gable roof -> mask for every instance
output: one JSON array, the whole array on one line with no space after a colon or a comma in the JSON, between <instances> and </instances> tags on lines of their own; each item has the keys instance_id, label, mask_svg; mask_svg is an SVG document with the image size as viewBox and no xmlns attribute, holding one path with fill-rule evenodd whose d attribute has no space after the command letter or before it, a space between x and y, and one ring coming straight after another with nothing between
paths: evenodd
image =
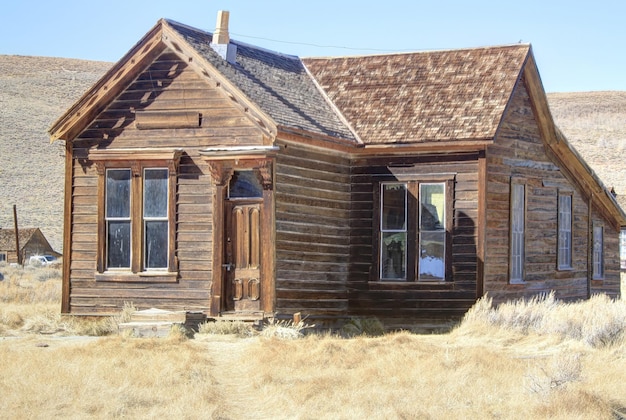
<instances>
[{"instance_id":1,"label":"gable roof","mask_svg":"<svg viewBox=\"0 0 626 420\"><path fill-rule=\"evenodd\" d=\"M0 229L0 250L5 251L15 251L15 229ZM19 230L19 241L21 249L23 249L31 239L39 230L39 228L23 228Z\"/></svg>"},{"instance_id":2,"label":"gable roof","mask_svg":"<svg viewBox=\"0 0 626 420\"><path fill-rule=\"evenodd\" d=\"M213 34L167 19L167 24L177 32L197 51L222 74L241 90L248 98L262 109L284 130L290 129L346 139L355 141L355 137L347 125L341 120L333 107L308 74L300 58L296 56L286 55L236 41L231 39L231 43L237 46L236 63L232 64L220 57L209 45Z\"/></svg>"},{"instance_id":3,"label":"gable roof","mask_svg":"<svg viewBox=\"0 0 626 420\"><path fill-rule=\"evenodd\" d=\"M493 138L530 49L528 43L510 46L353 57L327 58L307 58L302 61L346 118L365 144L391 144L461 140L481 140Z\"/></svg>"},{"instance_id":4,"label":"gable roof","mask_svg":"<svg viewBox=\"0 0 626 420\"><path fill-rule=\"evenodd\" d=\"M225 62L210 46L213 34L162 18L120 61L50 128L51 139L72 140L165 49L171 49L215 87L219 87L244 113L271 137L276 137L276 130L307 136L315 136L356 146L390 146L406 144L447 147L450 143L475 145L488 143L494 139L516 85L524 73L543 140L556 158L565 166L574 179L616 227L626 226L626 216L600 181L555 127L529 44L519 44L508 46L353 57L300 59L231 40L237 47L236 63Z\"/></svg>"},{"instance_id":5,"label":"gable roof","mask_svg":"<svg viewBox=\"0 0 626 420\"><path fill-rule=\"evenodd\" d=\"M252 119L262 127L275 126L284 131L342 140L355 144L359 141L308 73L298 57L277 53L231 40L237 47L236 63L232 64L221 58L210 46L213 34L169 20L161 19L135 46L62 116L48 129L53 141L60 138L72 140L84 129L91 119L111 101L157 56L168 47L196 69L205 80L215 83ZM273 136L275 130L269 129Z\"/></svg>"}]
</instances>

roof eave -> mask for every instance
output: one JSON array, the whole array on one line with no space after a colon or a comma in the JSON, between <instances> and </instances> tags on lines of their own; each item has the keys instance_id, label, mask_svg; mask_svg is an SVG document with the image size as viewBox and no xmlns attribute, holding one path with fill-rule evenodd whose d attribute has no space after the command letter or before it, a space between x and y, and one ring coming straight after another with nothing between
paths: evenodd
<instances>
[{"instance_id":1,"label":"roof eave","mask_svg":"<svg viewBox=\"0 0 626 420\"><path fill-rule=\"evenodd\" d=\"M556 126L552 117L545 92L531 49L524 65L523 74L531 103L532 108L535 115L541 136L551 156L558 160L562 169L567 173L572 181L580 188L590 201L590 205L595 205L599 211L615 229L619 230L626 225L626 215L610 192L604 185L600 179L569 143L564 135Z\"/></svg>"},{"instance_id":2,"label":"roof eave","mask_svg":"<svg viewBox=\"0 0 626 420\"><path fill-rule=\"evenodd\" d=\"M77 136L98 113L106 103L115 98L121 89L136 76L136 72L148 62L155 58L166 46L162 42L162 29L165 22L162 18L151 30L116 63L80 98L57 120L52 124L48 130L51 142L61 139L71 141Z\"/></svg>"},{"instance_id":3,"label":"roof eave","mask_svg":"<svg viewBox=\"0 0 626 420\"><path fill-rule=\"evenodd\" d=\"M152 61L164 50L168 47L178 54L207 81L217 88L237 106L242 112L247 117L264 132L266 138L271 139L275 138L277 132L276 123L205 59L178 34L165 19L160 19L150 31L91 88L50 127L48 131L52 142L59 139L71 141L82 132L98 113L112 100Z\"/></svg>"}]
</instances>

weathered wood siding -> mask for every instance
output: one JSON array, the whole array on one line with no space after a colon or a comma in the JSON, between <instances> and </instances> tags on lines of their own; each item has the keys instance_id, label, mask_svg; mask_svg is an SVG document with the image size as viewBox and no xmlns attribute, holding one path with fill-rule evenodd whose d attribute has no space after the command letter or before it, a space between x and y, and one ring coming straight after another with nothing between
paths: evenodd
<instances>
[{"instance_id":1,"label":"weathered wood siding","mask_svg":"<svg viewBox=\"0 0 626 420\"><path fill-rule=\"evenodd\" d=\"M201 148L218 145L257 144L262 142L261 133L219 92L208 84L174 54L167 50L103 111L74 142L73 174L71 187L73 212L71 221L70 306L71 312L101 314L119 310L127 301L140 308L156 307L174 310L208 310L212 270L212 222L214 183L206 163L198 154ZM176 254L179 264L179 274L177 283L123 282L96 282L94 278L96 267L97 237L97 175L95 166L88 158L89 148L146 148L150 147L175 147L184 149L177 176L176 210ZM168 129L138 129L134 123L134 114L132 110L193 111L203 116L197 127Z\"/></svg>"},{"instance_id":2,"label":"weathered wood siding","mask_svg":"<svg viewBox=\"0 0 626 420\"><path fill-rule=\"evenodd\" d=\"M350 237L350 163L348 159L330 151L326 152L290 143L278 142L282 150L276 159L275 199L276 203L276 309L278 313L302 312L308 316L327 316L346 315L348 306L346 287L349 269Z\"/></svg>"},{"instance_id":3,"label":"weathered wood siding","mask_svg":"<svg viewBox=\"0 0 626 420\"><path fill-rule=\"evenodd\" d=\"M619 245L620 243L620 231L607 224L605 220L594 209L592 217L593 223L603 226L604 230L603 241L604 239L604 278L601 280L592 280L590 290L591 295L595 294L604 293L614 298L619 297L625 290L621 290L620 259Z\"/></svg>"},{"instance_id":4,"label":"weathered wood siding","mask_svg":"<svg viewBox=\"0 0 626 420\"><path fill-rule=\"evenodd\" d=\"M352 161L352 199L350 245L351 259L349 283L349 314L356 316L376 316L389 322L395 319L409 319L411 323L419 320L424 322L461 317L472 305L476 299L478 263L477 256L478 225L479 153L474 153L422 156L357 158ZM403 282L376 281L372 275L379 252L374 247L375 240L374 217L378 217L375 189L381 180L393 180L395 175L401 175L418 181L422 175L443 174L454 174L453 199L452 259L452 281L430 283L417 281Z\"/></svg>"},{"instance_id":5,"label":"weathered wood siding","mask_svg":"<svg viewBox=\"0 0 626 420\"><path fill-rule=\"evenodd\" d=\"M557 298L569 299L584 298L588 297L588 241L589 223L588 200L550 157L541 138L524 80L520 80L517 86L494 144L487 148L487 190L485 280L485 290L497 301L530 296L539 293L554 290ZM526 196L524 284L510 284L509 278L510 224L510 187L512 178L523 180L526 186ZM559 191L572 194L572 236L573 246L572 269L557 270L558 206ZM607 228L605 235L605 253L618 252L618 235L609 235ZM609 264L613 268L613 256L607 256L607 276ZM619 256L617 256L616 270L619 271Z\"/></svg>"}]
</instances>

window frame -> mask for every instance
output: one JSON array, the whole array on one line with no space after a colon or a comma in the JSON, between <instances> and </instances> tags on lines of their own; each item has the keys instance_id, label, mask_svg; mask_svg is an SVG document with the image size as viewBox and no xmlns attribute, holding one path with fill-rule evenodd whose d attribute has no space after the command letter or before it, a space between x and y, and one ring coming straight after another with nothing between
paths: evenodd
<instances>
[{"instance_id":1,"label":"window frame","mask_svg":"<svg viewBox=\"0 0 626 420\"><path fill-rule=\"evenodd\" d=\"M557 232L557 269L562 271L571 270L573 269L573 193L570 191L559 191L558 196L557 213L558 211ZM565 215L567 212L562 211L564 204L562 200L569 197L569 209L568 220L565 220ZM567 244L564 243L564 235L567 235Z\"/></svg>"},{"instance_id":2,"label":"window frame","mask_svg":"<svg viewBox=\"0 0 626 420\"><path fill-rule=\"evenodd\" d=\"M409 272L408 261L409 237L408 224L409 208L408 210L409 200L409 188L407 182L385 181L379 184L379 188L378 215L379 219L378 242L379 267L378 272L378 278L382 281L407 281ZM385 234L405 234L404 240L405 248L403 255L402 265L404 269L404 278L390 277L384 277L385 268L385 264L382 263L383 255L384 240ZM403 227L395 229L384 227L384 216L383 212L384 200L384 195L382 191L385 186L392 186L390 185L404 186L404 192Z\"/></svg>"},{"instance_id":3,"label":"window frame","mask_svg":"<svg viewBox=\"0 0 626 420\"><path fill-rule=\"evenodd\" d=\"M173 200L169 192L171 187L168 181L170 177L168 167L160 167L144 166L142 169L142 198L141 219L143 231L142 234L142 253L143 271L168 271L170 263L168 258L171 246L168 241L165 260L166 262L165 266L159 266L151 267L149 262L148 235L148 224L167 222L166 237L169 238L169 232L171 227L169 203ZM146 215L146 173L149 171L166 171L165 184L166 190L166 196L165 215Z\"/></svg>"},{"instance_id":4,"label":"window frame","mask_svg":"<svg viewBox=\"0 0 626 420\"><path fill-rule=\"evenodd\" d=\"M594 223L592 227L592 280L604 280L605 275L604 258L604 226L600 224L596 224ZM599 237L599 246L598 243L598 235Z\"/></svg>"},{"instance_id":5,"label":"window frame","mask_svg":"<svg viewBox=\"0 0 626 420\"><path fill-rule=\"evenodd\" d=\"M92 151L88 158L95 162L98 175L98 206L97 256L95 281L131 282L177 282L178 264L175 243L177 176L180 157L183 152L179 149L155 149L133 153L133 150L110 150ZM107 267L107 219L105 214L106 198L106 174L109 169L129 169L131 173L130 198L131 225L130 268ZM145 169L162 169L167 170L167 215L166 219L168 223L167 234L167 267L147 268L145 259L146 235L144 219L144 201Z\"/></svg>"},{"instance_id":6,"label":"window frame","mask_svg":"<svg viewBox=\"0 0 626 420\"><path fill-rule=\"evenodd\" d=\"M105 169L104 207L105 229L105 236L103 240L105 241L104 259L107 270L116 271L127 271L132 267L133 253L132 245L133 241L132 235L133 229L133 216L132 212L133 204L132 194L133 184L133 176L131 168L121 168L109 167ZM109 215L109 201L110 197L109 190L109 174L114 171L119 172L128 172L128 216L113 216ZM129 246L128 264L123 266L116 266L112 267L110 264L111 255L110 250L111 223L121 223L128 224L128 238Z\"/></svg>"},{"instance_id":7,"label":"window frame","mask_svg":"<svg viewBox=\"0 0 626 420\"><path fill-rule=\"evenodd\" d=\"M511 178L510 187L510 204L509 227L509 284L525 284L525 260L526 252L525 247L526 243L527 209L527 187L526 180L521 178ZM523 195L520 199L516 200L515 192L520 186ZM514 252L515 248L516 240L520 240L521 244L518 243L519 253ZM515 224L516 220L521 221L521 229ZM516 201L520 204L521 208L515 208ZM516 267L516 260L519 260L519 267ZM521 212L521 214L516 213Z\"/></svg>"},{"instance_id":8,"label":"window frame","mask_svg":"<svg viewBox=\"0 0 626 420\"><path fill-rule=\"evenodd\" d=\"M454 192L455 174L419 174L390 177L374 182L373 249L375 256L374 265L371 271L370 281L380 284L394 283L399 284L444 284L452 282L452 241ZM442 280L424 279L419 279L420 263L420 239L421 233L419 228L420 220L420 187L424 184L444 184L444 219L443 223L445 235L444 244L444 275ZM383 254L382 249L382 186L391 184L406 184L406 215L405 219L406 245L405 257L406 261L406 274L404 279L387 279L382 277Z\"/></svg>"}]
</instances>

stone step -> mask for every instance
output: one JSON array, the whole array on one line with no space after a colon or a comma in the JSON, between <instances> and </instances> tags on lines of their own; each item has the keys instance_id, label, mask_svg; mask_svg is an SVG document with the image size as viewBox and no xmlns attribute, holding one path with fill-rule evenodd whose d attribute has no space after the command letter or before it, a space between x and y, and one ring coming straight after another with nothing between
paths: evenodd
<instances>
[{"instance_id":1,"label":"stone step","mask_svg":"<svg viewBox=\"0 0 626 420\"><path fill-rule=\"evenodd\" d=\"M131 331L133 336L142 337L164 337L168 335L173 325L178 325L191 330L197 331L199 324L206 321L206 315L201 312L169 311L156 308L151 308L146 310L136 311L132 314L130 322L119 324L119 332Z\"/></svg>"}]
</instances>

